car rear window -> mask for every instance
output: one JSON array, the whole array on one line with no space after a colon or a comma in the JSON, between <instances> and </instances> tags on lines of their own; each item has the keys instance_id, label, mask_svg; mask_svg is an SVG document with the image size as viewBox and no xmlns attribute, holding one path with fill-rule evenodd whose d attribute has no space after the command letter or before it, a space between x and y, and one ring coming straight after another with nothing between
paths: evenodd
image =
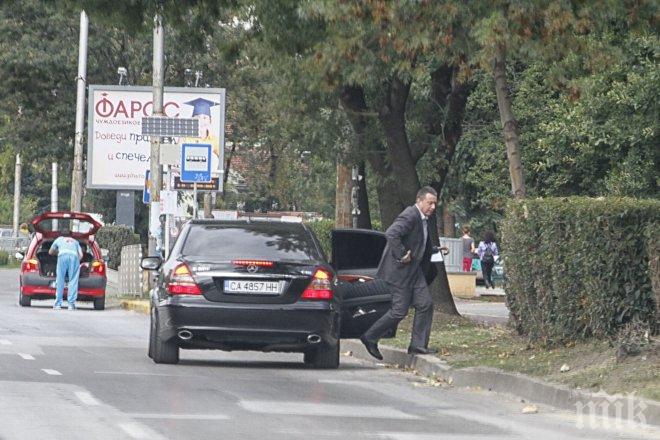
<instances>
[{"instance_id":1,"label":"car rear window","mask_svg":"<svg viewBox=\"0 0 660 440\"><path fill-rule=\"evenodd\" d=\"M212 225L192 225L184 243L182 251L183 255L202 257L206 256L224 259L254 259L299 261L318 259L317 252L310 235L301 225L293 224L242 224Z\"/></svg>"}]
</instances>

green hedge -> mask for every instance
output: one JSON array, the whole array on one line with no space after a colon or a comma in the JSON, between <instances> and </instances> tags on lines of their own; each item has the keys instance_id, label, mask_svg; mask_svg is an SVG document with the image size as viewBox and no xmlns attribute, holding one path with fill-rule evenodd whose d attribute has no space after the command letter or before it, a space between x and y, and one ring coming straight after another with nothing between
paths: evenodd
<instances>
[{"instance_id":1,"label":"green hedge","mask_svg":"<svg viewBox=\"0 0 660 440\"><path fill-rule=\"evenodd\" d=\"M0 266L4 266L8 265L9 261L9 256L8 252L0 250Z\"/></svg>"},{"instance_id":2,"label":"green hedge","mask_svg":"<svg viewBox=\"0 0 660 440\"><path fill-rule=\"evenodd\" d=\"M108 266L113 269L117 269L121 261L121 250L123 246L134 244L140 244L140 238L139 234L135 234L129 227L120 225L105 225L96 233L96 240L100 247L109 250L109 257Z\"/></svg>"},{"instance_id":3,"label":"green hedge","mask_svg":"<svg viewBox=\"0 0 660 440\"><path fill-rule=\"evenodd\" d=\"M574 197L511 201L501 229L507 278L507 301L512 320L518 331L533 340L549 343L567 342L572 340L615 335L620 328L633 320L645 323L653 330L658 331L658 316L651 279L657 278L657 264L651 264L660 236L660 201L622 198L593 198Z\"/></svg>"},{"instance_id":4,"label":"green hedge","mask_svg":"<svg viewBox=\"0 0 660 440\"><path fill-rule=\"evenodd\" d=\"M334 219L325 219L321 220L307 222L306 224L309 228L313 230L318 239L325 254L328 259L331 260L331 232L334 227Z\"/></svg>"}]
</instances>

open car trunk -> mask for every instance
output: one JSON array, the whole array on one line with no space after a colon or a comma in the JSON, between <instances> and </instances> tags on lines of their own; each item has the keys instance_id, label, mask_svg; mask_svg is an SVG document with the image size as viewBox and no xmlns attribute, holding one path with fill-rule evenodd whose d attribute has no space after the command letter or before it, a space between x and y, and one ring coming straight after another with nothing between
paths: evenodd
<instances>
[{"instance_id":1,"label":"open car trunk","mask_svg":"<svg viewBox=\"0 0 660 440\"><path fill-rule=\"evenodd\" d=\"M36 253L36 257L39 262L40 273L42 276L56 278L57 257L48 253L54 241L55 240L43 240ZM89 276L89 264L94 258L87 248L87 243L81 240L78 240L83 251L83 256L81 260L80 278Z\"/></svg>"},{"instance_id":2,"label":"open car trunk","mask_svg":"<svg viewBox=\"0 0 660 440\"><path fill-rule=\"evenodd\" d=\"M386 242L385 235L378 231L354 229L334 229L331 234L332 246L332 263L338 278L338 284L335 289L336 295L341 301L341 338L358 338L377 320L385 314L390 308L392 296L385 281L374 279ZM394 337L396 333L396 328L392 328L384 337Z\"/></svg>"}]
</instances>

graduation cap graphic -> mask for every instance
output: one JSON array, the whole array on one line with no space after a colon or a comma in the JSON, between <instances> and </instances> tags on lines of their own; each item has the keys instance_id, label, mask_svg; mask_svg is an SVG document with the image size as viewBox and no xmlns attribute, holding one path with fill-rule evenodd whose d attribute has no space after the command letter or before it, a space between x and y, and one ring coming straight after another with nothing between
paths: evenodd
<instances>
[{"instance_id":1,"label":"graduation cap graphic","mask_svg":"<svg viewBox=\"0 0 660 440\"><path fill-rule=\"evenodd\" d=\"M198 98L184 103L193 107L193 111L192 116L203 115L211 116L211 107L218 105L220 104L203 98Z\"/></svg>"}]
</instances>

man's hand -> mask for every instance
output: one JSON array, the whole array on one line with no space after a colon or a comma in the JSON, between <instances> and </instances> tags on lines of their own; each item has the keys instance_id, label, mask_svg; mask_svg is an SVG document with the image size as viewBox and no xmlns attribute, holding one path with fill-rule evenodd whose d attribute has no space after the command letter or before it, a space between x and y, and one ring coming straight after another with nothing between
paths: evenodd
<instances>
[{"instance_id":1,"label":"man's hand","mask_svg":"<svg viewBox=\"0 0 660 440\"><path fill-rule=\"evenodd\" d=\"M404 256L398 261L404 264L410 263L410 262L412 259L411 254L411 250L408 250Z\"/></svg>"}]
</instances>

